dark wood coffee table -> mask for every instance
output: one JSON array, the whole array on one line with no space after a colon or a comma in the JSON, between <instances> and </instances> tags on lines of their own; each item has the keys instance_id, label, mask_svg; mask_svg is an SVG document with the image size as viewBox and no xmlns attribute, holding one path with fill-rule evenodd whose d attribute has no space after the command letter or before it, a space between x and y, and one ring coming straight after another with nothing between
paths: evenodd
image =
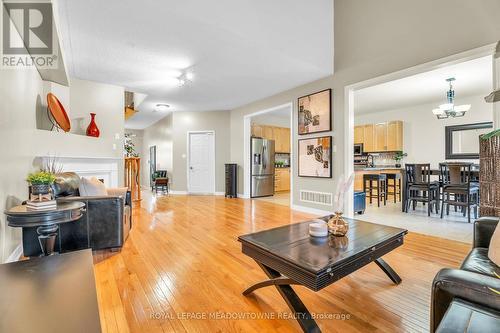
<instances>
[{"instance_id":1,"label":"dark wood coffee table","mask_svg":"<svg viewBox=\"0 0 500 333\"><path fill-rule=\"evenodd\" d=\"M401 278L381 257L396 248L402 245L404 236L408 230L350 219L346 219L349 224L349 230L346 237L340 237L330 236L322 238L309 237L308 226L313 221L308 221L289 225L241 236L237 239L242 243L242 252L254 259L269 278L250 287L242 293L246 296L257 289L268 286L275 286L294 314L304 332L320 332L319 328L308 310L291 287L293 284L305 286L314 291L318 291L374 261L395 284L400 284ZM328 217L321 218L326 221Z\"/></svg>"}]
</instances>

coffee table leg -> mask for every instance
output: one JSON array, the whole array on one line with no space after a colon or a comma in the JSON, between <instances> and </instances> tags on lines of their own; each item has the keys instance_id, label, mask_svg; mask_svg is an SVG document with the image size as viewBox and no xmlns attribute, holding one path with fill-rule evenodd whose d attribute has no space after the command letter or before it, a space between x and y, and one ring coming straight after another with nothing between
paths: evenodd
<instances>
[{"instance_id":1,"label":"coffee table leg","mask_svg":"<svg viewBox=\"0 0 500 333\"><path fill-rule=\"evenodd\" d=\"M399 284L402 281L398 274L390 267L390 265L385 262L382 258L379 258L374 261L395 284Z\"/></svg>"},{"instance_id":2,"label":"coffee table leg","mask_svg":"<svg viewBox=\"0 0 500 333\"><path fill-rule=\"evenodd\" d=\"M295 317L304 332L311 333L317 333L321 332L321 331L317 324L305 306L289 284L279 284L274 284L278 291L294 314ZM258 262L257 263L261 268L271 280L279 279L280 278L285 279L280 273ZM245 295L258 288L251 289L257 285L254 285L245 291L244 294Z\"/></svg>"}]
</instances>

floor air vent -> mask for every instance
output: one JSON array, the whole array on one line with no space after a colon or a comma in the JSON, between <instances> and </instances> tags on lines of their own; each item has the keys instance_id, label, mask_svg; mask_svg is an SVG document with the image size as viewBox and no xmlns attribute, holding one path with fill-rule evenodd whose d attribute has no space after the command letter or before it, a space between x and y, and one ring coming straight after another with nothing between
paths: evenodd
<instances>
[{"instance_id":1,"label":"floor air vent","mask_svg":"<svg viewBox=\"0 0 500 333\"><path fill-rule=\"evenodd\" d=\"M314 191L305 190L301 190L300 193L300 201L305 202L318 204L327 205L332 205L333 198L333 194L331 193L320 192Z\"/></svg>"}]
</instances>

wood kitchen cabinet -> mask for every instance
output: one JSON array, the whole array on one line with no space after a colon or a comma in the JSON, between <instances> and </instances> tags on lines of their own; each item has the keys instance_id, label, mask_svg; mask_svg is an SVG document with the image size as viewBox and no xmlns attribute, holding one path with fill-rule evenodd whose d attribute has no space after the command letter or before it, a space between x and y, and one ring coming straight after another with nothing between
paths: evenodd
<instances>
[{"instance_id":1,"label":"wood kitchen cabinet","mask_svg":"<svg viewBox=\"0 0 500 333\"><path fill-rule=\"evenodd\" d=\"M403 125L402 121L391 121L387 123L387 151L402 151L403 149Z\"/></svg>"},{"instance_id":2,"label":"wood kitchen cabinet","mask_svg":"<svg viewBox=\"0 0 500 333\"><path fill-rule=\"evenodd\" d=\"M275 190L276 192L285 191L289 191L290 189L290 169L288 168L275 168Z\"/></svg>"},{"instance_id":3,"label":"wood kitchen cabinet","mask_svg":"<svg viewBox=\"0 0 500 333\"><path fill-rule=\"evenodd\" d=\"M288 128L279 128L275 127L275 130L278 130L279 135L277 137L275 134L275 139L278 145L278 148L276 148L276 152L279 152L288 153L291 151L290 142L290 129Z\"/></svg>"},{"instance_id":4,"label":"wood kitchen cabinet","mask_svg":"<svg viewBox=\"0 0 500 333\"><path fill-rule=\"evenodd\" d=\"M375 150L375 144L374 140L375 140L374 136L375 132L373 124L363 125L363 137L364 141L362 142L363 144L363 148L364 152L374 152Z\"/></svg>"},{"instance_id":5,"label":"wood kitchen cabinet","mask_svg":"<svg viewBox=\"0 0 500 333\"><path fill-rule=\"evenodd\" d=\"M363 144L364 142L364 126L362 125L360 126L355 126L354 129L354 143L357 144Z\"/></svg>"},{"instance_id":6,"label":"wood kitchen cabinet","mask_svg":"<svg viewBox=\"0 0 500 333\"><path fill-rule=\"evenodd\" d=\"M271 140L275 140L275 152L280 153L290 153L291 149L290 138L290 129L281 127L269 126L264 125L252 124L251 128L252 136L255 137L260 137Z\"/></svg>"},{"instance_id":7,"label":"wood kitchen cabinet","mask_svg":"<svg viewBox=\"0 0 500 333\"><path fill-rule=\"evenodd\" d=\"M375 129L374 133L375 141L374 139L375 145L374 151L380 152L387 151L387 123L383 122L384 123L379 123L375 124Z\"/></svg>"},{"instance_id":8,"label":"wood kitchen cabinet","mask_svg":"<svg viewBox=\"0 0 500 333\"><path fill-rule=\"evenodd\" d=\"M384 152L403 151L403 121L390 121L388 122L383 122L375 124L369 124L357 126L355 128L355 143L362 143L364 152L368 153L375 152ZM359 128L363 128L363 136L362 141L360 141L361 131ZM358 128L358 133L356 139L356 128Z\"/></svg>"}]
</instances>

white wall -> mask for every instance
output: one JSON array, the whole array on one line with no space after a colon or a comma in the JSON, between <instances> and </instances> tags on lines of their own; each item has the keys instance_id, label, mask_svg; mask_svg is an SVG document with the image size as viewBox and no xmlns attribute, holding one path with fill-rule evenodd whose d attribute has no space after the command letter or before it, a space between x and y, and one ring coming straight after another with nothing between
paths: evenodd
<instances>
[{"instance_id":1,"label":"white wall","mask_svg":"<svg viewBox=\"0 0 500 333\"><path fill-rule=\"evenodd\" d=\"M230 162L230 153L229 149L230 145L230 115L228 111L210 111L206 112L173 112L173 167L172 190L177 191L187 191L187 135L188 131L198 131L211 130L215 131L216 158L215 168L216 192L221 192L225 191L225 175L224 164Z\"/></svg>"},{"instance_id":2,"label":"white wall","mask_svg":"<svg viewBox=\"0 0 500 333\"><path fill-rule=\"evenodd\" d=\"M376 1L356 0L335 0L334 7L334 75L231 110L231 159L240 165L239 187L243 186L242 168L243 164L243 115L280 105L291 101L294 105L293 118L297 118L297 97L327 88L333 88L333 131L321 135L333 135L333 143L336 150L333 154L333 179L345 173L346 164L344 150L349 145L347 119L348 113L345 102L346 86L469 50L497 42L500 35L500 21L497 16L500 11L500 2L496 0L473 1L465 0L423 0L417 1L403 0L380 0ZM300 190L314 190L333 193L336 182L330 179L299 178L295 172L293 176L294 202L303 206L320 209L334 209L329 207L300 202L298 196ZM293 132L292 152L296 154L298 136L294 125ZM451 17L460 24L450 24L444 17Z\"/></svg>"},{"instance_id":3,"label":"white wall","mask_svg":"<svg viewBox=\"0 0 500 333\"><path fill-rule=\"evenodd\" d=\"M83 114L94 111L98 114L97 122L101 131L101 138L93 138L75 134L38 129L39 121L46 112L46 95L51 89L51 84L42 81L38 72L30 69L12 69L8 70L0 70L0 98L3 102L0 108L0 142L4 143L2 147L2 163L0 163L0 212L28 199L28 186L25 180L28 173L39 168L38 156L123 158L123 88L75 79L71 80L68 113L74 111ZM0 260L4 262L21 241L21 233L19 229L6 226L5 214L0 214ZM119 163L119 182L123 184L123 163ZM118 139L114 138L116 134L120 135Z\"/></svg>"},{"instance_id":4,"label":"white wall","mask_svg":"<svg viewBox=\"0 0 500 333\"><path fill-rule=\"evenodd\" d=\"M290 128L290 117L286 118L287 117L279 117L271 115L263 114L264 115L260 115L252 117L251 122L255 124L273 126L285 128Z\"/></svg>"},{"instance_id":5,"label":"white wall","mask_svg":"<svg viewBox=\"0 0 500 333\"><path fill-rule=\"evenodd\" d=\"M142 179L141 184L148 187L150 184L150 179L149 148L152 146L156 146L156 170L167 170L171 179L173 174L173 159L172 124L172 115L171 113L151 126L142 131L141 167L142 170L141 175Z\"/></svg>"},{"instance_id":6,"label":"white wall","mask_svg":"<svg viewBox=\"0 0 500 333\"><path fill-rule=\"evenodd\" d=\"M215 131L216 145L216 192L223 192L225 188L224 164L230 162L230 154L229 150L230 142L230 116L228 111L206 111L204 112L174 112L147 128L143 130L142 143L142 160L141 167L143 170L143 184L149 185L149 146L157 145L157 169L167 170L169 173L172 191L187 192L187 135L188 131Z\"/></svg>"},{"instance_id":7,"label":"white wall","mask_svg":"<svg viewBox=\"0 0 500 333\"><path fill-rule=\"evenodd\" d=\"M431 166L437 168L439 163L445 161L445 126L483 122L492 121L493 116L492 111L492 104L486 103L483 95L479 96L473 96L455 99L455 104L471 104L471 109L464 117L458 118L451 118L444 120L439 120L432 114L431 110L437 106L439 102L418 105L399 109L363 114L355 114L355 125L361 125L396 120L403 120L404 142L403 140L404 151L409 155L402 161L409 163L413 162L418 163L431 163ZM471 160L477 163L478 160Z\"/></svg>"}]
</instances>

